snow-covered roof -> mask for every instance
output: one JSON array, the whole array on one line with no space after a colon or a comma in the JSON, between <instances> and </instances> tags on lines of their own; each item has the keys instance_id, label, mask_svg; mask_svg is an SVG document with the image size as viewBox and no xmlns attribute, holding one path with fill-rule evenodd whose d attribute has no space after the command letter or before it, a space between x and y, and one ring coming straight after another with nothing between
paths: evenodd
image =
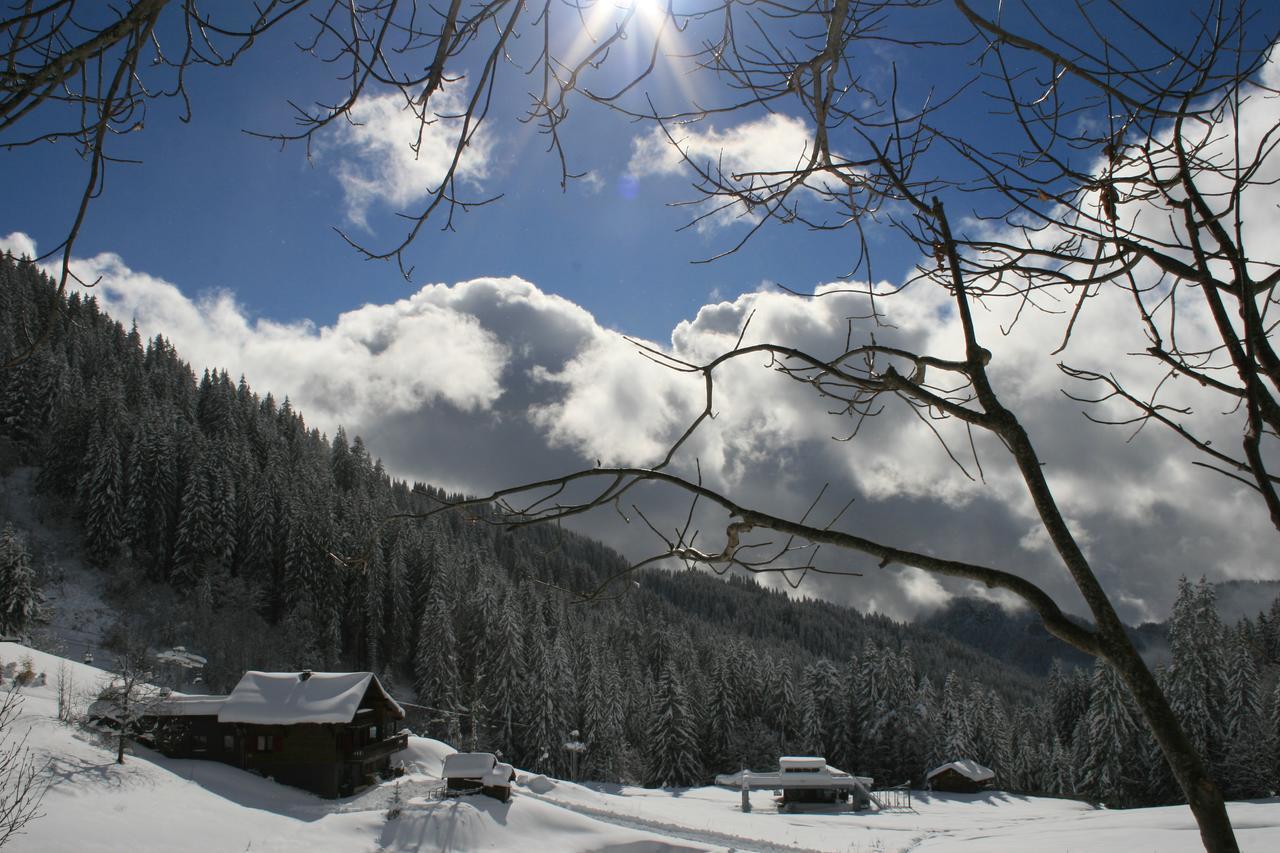
<instances>
[{"instance_id":1,"label":"snow-covered roof","mask_svg":"<svg viewBox=\"0 0 1280 853\"><path fill-rule=\"evenodd\" d=\"M173 692L161 693L142 691L133 697L130 706L130 716L179 716L216 715L227 697L208 695L191 695ZM100 697L91 703L87 710L89 717L101 717L119 720L121 716L118 698L108 694Z\"/></svg>"},{"instance_id":2,"label":"snow-covered roof","mask_svg":"<svg viewBox=\"0 0 1280 853\"><path fill-rule=\"evenodd\" d=\"M482 784L489 786L509 786L514 772L514 768L510 764L499 762L494 765L482 779Z\"/></svg>"},{"instance_id":3,"label":"snow-covered roof","mask_svg":"<svg viewBox=\"0 0 1280 853\"><path fill-rule=\"evenodd\" d=\"M276 673L249 671L241 679L218 711L218 721L255 724L348 723L352 721L367 690L374 689L389 701L397 718L403 718L404 711L385 691L372 672L338 673L300 673L296 672Z\"/></svg>"},{"instance_id":4,"label":"snow-covered roof","mask_svg":"<svg viewBox=\"0 0 1280 853\"><path fill-rule=\"evenodd\" d=\"M176 693L172 693L158 701L149 710L157 715L180 716L213 715L218 714L226 700L228 696L202 695L191 695Z\"/></svg>"},{"instance_id":5,"label":"snow-covered roof","mask_svg":"<svg viewBox=\"0 0 1280 853\"><path fill-rule=\"evenodd\" d=\"M821 788L854 789L860 787L869 788L873 783L873 777L854 776L844 771L828 765L824 765L820 770L805 769L788 771L784 769L773 771L740 771L730 774L717 775L714 780L717 785L741 789L745 781L747 787L753 789L804 788Z\"/></svg>"},{"instance_id":6,"label":"snow-covered roof","mask_svg":"<svg viewBox=\"0 0 1280 853\"><path fill-rule=\"evenodd\" d=\"M779 760L779 767L784 772L793 772L801 770L808 772L815 771L821 771L826 765L825 757L809 756L782 756Z\"/></svg>"},{"instance_id":7,"label":"snow-covered roof","mask_svg":"<svg viewBox=\"0 0 1280 853\"><path fill-rule=\"evenodd\" d=\"M495 755L488 753L455 753L446 757L443 764L442 777L447 778L474 778L479 779L485 777L494 769L497 762Z\"/></svg>"},{"instance_id":8,"label":"snow-covered roof","mask_svg":"<svg viewBox=\"0 0 1280 853\"><path fill-rule=\"evenodd\" d=\"M184 668L197 669L202 668L208 663L206 658L188 651L182 646L176 646L171 649L159 652L155 655L155 659L162 663L172 663Z\"/></svg>"},{"instance_id":9,"label":"snow-covered roof","mask_svg":"<svg viewBox=\"0 0 1280 853\"><path fill-rule=\"evenodd\" d=\"M975 782L983 782L995 778L994 771L970 759L963 759L942 765L930 771L926 776L926 781L948 770L953 770L963 776Z\"/></svg>"}]
</instances>

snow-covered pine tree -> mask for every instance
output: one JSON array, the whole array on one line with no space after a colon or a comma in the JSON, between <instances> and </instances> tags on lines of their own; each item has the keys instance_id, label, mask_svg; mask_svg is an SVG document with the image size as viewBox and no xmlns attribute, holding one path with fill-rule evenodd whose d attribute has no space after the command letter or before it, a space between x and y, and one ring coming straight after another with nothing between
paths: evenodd
<instances>
[{"instance_id":1,"label":"snow-covered pine tree","mask_svg":"<svg viewBox=\"0 0 1280 853\"><path fill-rule=\"evenodd\" d=\"M236 546L237 510L236 468L245 463L241 456L241 447L228 432L223 435L213 447L213 456L207 459L211 504L211 556L224 569L231 569Z\"/></svg>"},{"instance_id":2,"label":"snow-covered pine tree","mask_svg":"<svg viewBox=\"0 0 1280 853\"><path fill-rule=\"evenodd\" d=\"M383 664L382 650L386 593L386 569L380 537L375 537L365 562L361 595L361 617L364 655L369 671L378 672Z\"/></svg>"},{"instance_id":3,"label":"snow-covered pine tree","mask_svg":"<svg viewBox=\"0 0 1280 853\"><path fill-rule=\"evenodd\" d=\"M429 598L421 618L414 661L415 689L419 702L430 709L434 722L430 728L431 734L460 747L460 732L458 728L458 710L459 706L457 652L451 612L441 593L437 589Z\"/></svg>"},{"instance_id":4,"label":"snow-covered pine tree","mask_svg":"<svg viewBox=\"0 0 1280 853\"><path fill-rule=\"evenodd\" d=\"M1269 752L1267 748L1267 728L1258 693L1259 677L1252 645L1243 621L1236 630L1231 631L1228 646L1228 667L1226 681L1226 704L1223 710L1223 729L1225 752L1219 781L1228 797L1247 798L1266 796L1270 785Z\"/></svg>"},{"instance_id":5,"label":"snow-covered pine tree","mask_svg":"<svg viewBox=\"0 0 1280 853\"><path fill-rule=\"evenodd\" d=\"M1054 658L1048 674L1048 701L1050 701L1050 716L1053 722L1053 732L1062 743L1069 744L1075 731L1075 726L1089 709L1089 680L1082 670L1076 669L1066 672L1062 667L1062 662Z\"/></svg>"},{"instance_id":6,"label":"snow-covered pine tree","mask_svg":"<svg viewBox=\"0 0 1280 853\"><path fill-rule=\"evenodd\" d=\"M513 601L513 593L509 591L497 606L492 640L486 650L484 669L486 675L484 700L495 749L500 750L505 758L513 758L520 753L515 723L520 719L519 701L521 683L523 639L518 613Z\"/></svg>"},{"instance_id":7,"label":"snow-covered pine tree","mask_svg":"<svg viewBox=\"0 0 1280 853\"><path fill-rule=\"evenodd\" d=\"M834 757L836 749L840 724L843 716L840 678L834 665L826 659L821 659L803 669L800 692L802 737L803 746L808 753L820 756Z\"/></svg>"},{"instance_id":8,"label":"snow-covered pine tree","mask_svg":"<svg viewBox=\"0 0 1280 853\"><path fill-rule=\"evenodd\" d=\"M1172 659L1169 669L1168 698L1185 731L1213 772L1217 773L1224 755L1226 742L1223 714L1226 701L1225 666L1226 662L1224 630L1217 612L1213 587L1203 578L1193 587L1185 577L1179 580L1179 590L1169 625L1169 637Z\"/></svg>"},{"instance_id":9,"label":"snow-covered pine tree","mask_svg":"<svg viewBox=\"0 0 1280 853\"><path fill-rule=\"evenodd\" d=\"M1134 771L1139 759L1138 722L1131 707L1127 691L1112 668L1099 659L1094 670L1090 705L1083 721L1087 746L1084 771L1084 788L1094 796L1114 806L1128 805L1134 793L1136 781Z\"/></svg>"},{"instance_id":10,"label":"snow-covered pine tree","mask_svg":"<svg viewBox=\"0 0 1280 853\"><path fill-rule=\"evenodd\" d=\"M800 720L797 692L789 663L770 657L768 663L769 673L768 680L769 684L764 717L765 722L777 735L779 752L788 751L790 742L797 736Z\"/></svg>"},{"instance_id":11,"label":"snow-covered pine tree","mask_svg":"<svg viewBox=\"0 0 1280 853\"><path fill-rule=\"evenodd\" d=\"M1265 733L1258 750L1263 753L1267 760L1267 785L1270 790L1280 789L1280 678L1267 698L1264 721L1265 725Z\"/></svg>"},{"instance_id":12,"label":"snow-covered pine tree","mask_svg":"<svg viewBox=\"0 0 1280 853\"><path fill-rule=\"evenodd\" d=\"M535 771L554 774L562 765L562 754L567 730L559 703L559 693L556 683L556 667L552 659L554 651L547 637L546 627L538 615L528 619L524 640L525 674L522 692L523 721L526 725L524 740L524 765Z\"/></svg>"},{"instance_id":13,"label":"snow-covered pine tree","mask_svg":"<svg viewBox=\"0 0 1280 853\"><path fill-rule=\"evenodd\" d=\"M95 426L85 458L85 474L80 483L80 500L84 521L85 538L90 558L101 565L114 554L124 539L123 519L126 502L124 478L120 448L111 429Z\"/></svg>"},{"instance_id":14,"label":"snow-covered pine tree","mask_svg":"<svg viewBox=\"0 0 1280 853\"><path fill-rule=\"evenodd\" d=\"M732 676L732 667L725 654L713 652L711 660L705 707L705 736L702 741L702 763L711 773L735 769L734 765L738 763L736 756L731 753L738 720L738 699Z\"/></svg>"},{"instance_id":15,"label":"snow-covered pine tree","mask_svg":"<svg viewBox=\"0 0 1280 853\"><path fill-rule=\"evenodd\" d=\"M652 702L647 748L649 757L646 784L651 787L683 787L696 784L701 780L702 770L698 761L697 722L681 678L672 659L668 658L659 676Z\"/></svg>"},{"instance_id":16,"label":"snow-covered pine tree","mask_svg":"<svg viewBox=\"0 0 1280 853\"><path fill-rule=\"evenodd\" d=\"M31 565L31 559L24 537L17 532L10 523L6 523L0 533L0 635L23 635L39 616L41 599Z\"/></svg>"},{"instance_id":17,"label":"snow-covered pine tree","mask_svg":"<svg viewBox=\"0 0 1280 853\"><path fill-rule=\"evenodd\" d=\"M183 487L174 554L173 581L181 587L190 589L199 581L208 568L206 563L214 549L214 513L206 450L198 449Z\"/></svg>"},{"instance_id":18,"label":"snow-covered pine tree","mask_svg":"<svg viewBox=\"0 0 1280 853\"><path fill-rule=\"evenodd\" d=\"M385 638L390 656L401 656L409 647L409 637L413 634L412 616L413 598L408 565L408 555L413 540L413 528L402 526L397 530L388 556L386 585L387 597L384 612L387 624ZM389 657L389 663L396 663L399 657Z\"/></svg>"},{"instance_id":19,"label":"snow-covered pine tree","mask_svg":"<svg viewBox=\"0 0 1280 853\"><path fill-rule=\"evenodd\" d=\"M921 736L922 759L921 766L933 768L945 761L941 758L942 748L940 729L938 693L930 677L925 674L920 676L916 693L915 711Z\"/></svg>"},{"instance_id":20,"label":"snow-covered pine tree","mask_svg":"<svg viewBox=\"0 0 1280 853\"><path fill-rule=\"evenodd\" d=\"M1222 733L1228 746L1238 738L1251 719L1259 716L1258 689L1258 673L1250 641L1242 625L1236 630L1230 631L1226 650L1227 666L1224 684L1226 701L1222 709Z\"/></svg>"},{"instance_id":21,"label":"snow-covered pine tree","mask_svg":"<svg viewBox=\"0 0 1280 853\"><path fill-rule=\"evenodd\" d=\"M941 707L941 726L943 758L946 762L975 757L976 747L973 734L974 721L973 710L960 677L952 670L947 676L944 683Z\"/></svg>"},{"instance_id":22,"label":"snow-covered pine tree","mask_svg":"<svg viewBox=\"0 0 1280 853\"><path fill-rule=\"evenodd\" d=\"M597 653L592 656L586 690L583 699L584 738L588 746L586 771L588 777L609 781L617 780L624 743L624 709L616 665L611 655Z\"/></svg>"},{"instance_id":23,"label":"snow-covered pine tree","mask_svg":"<svg viewBox=\"0 0 1280 853\"><path fill-rule=\"evenodd\" d=\"M128 456L128 497L125 509L125 533L136 555L146 560L154 577L163 577L167 565L170 527L173 519L171 513L177 502L174 493L176 464L169 432L158 413L153 410L140 420L134 432Z\"/></svg>"},{"instance_id":24,"label":"snow-covered pine tree","mask_svg":"<svg viewBox=\"0 0 1280 853\"><path fill-rule=\"evenodd\" d=\"M554 692L559 722L561 727L559 744L561 751L560 764L567 770L573 758L563 752L567 741L580 738L581 729L579 700L575 670L580 664L575 648L569 638L575 635L571 624L564 624L556 634L551 646L550 665L550 687ZM579 730L579 738L571 738L568 733L572 730Z\"/></svg>"}]
</instances>

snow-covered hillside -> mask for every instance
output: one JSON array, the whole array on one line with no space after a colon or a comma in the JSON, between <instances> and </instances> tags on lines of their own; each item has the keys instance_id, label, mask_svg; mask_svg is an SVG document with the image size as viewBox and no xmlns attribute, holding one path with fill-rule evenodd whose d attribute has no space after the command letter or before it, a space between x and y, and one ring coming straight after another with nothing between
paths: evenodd
<instances>
[{"instance_id":1,"label":"snow-covered hillside","mask_svg":"<svg viewBox=\"0 0 1280 853\"><path fill-rule=\"evenodd\" d=\"M46 686L20 688L26 699L18 731L29 731L29 744L49 765L50 786L42 807L44 815L11 845L15 851L85 853L96 851L311 851L318 852L503 850L544 851L822 850L827 851L1195 851L1200 841L1188 810L1174 807L1123 811L1098 810L1078 802L992 793L973 795L915 795L912 812L779 814L766 791L752 795L753 812L741 813L739 793L710 787L673 791L611 786L586 786L521 773L509 804L481 797L440 801L429 798L450 746L416 736L395 759L407 767L399 786L404 809L397 820L386 818L396 785L393 781L346 799L326 800L217 763L169 759L139 747L123 766L114 764L114 755L87 735L56 720L56 681L60 667L72 678L84 702L108 676L103 671L11 643L0 643L0 663L30 658L35 671L47 673ZM1232 804L1231 814L1244 850L1280 850L1280 799Z\"/></svg>"}]
</instances>

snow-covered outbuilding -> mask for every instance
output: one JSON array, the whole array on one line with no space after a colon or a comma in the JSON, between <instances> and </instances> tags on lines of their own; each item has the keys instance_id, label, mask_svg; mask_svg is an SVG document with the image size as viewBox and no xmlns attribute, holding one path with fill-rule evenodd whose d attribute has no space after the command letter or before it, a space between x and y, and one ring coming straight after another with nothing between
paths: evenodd
<instances>
[{"instance_id":1,"label":"snow-covered outbuilding","mask_svg":"<svg viewBox=\"0 0 1280 853\"><path fill-rule=\"evenodd\" d=\"M199 758L227 763L327 797L345 796L391 772L390 755L407 747L407 735L397 732L393 722L404 719L404 710L384 689L373 673L272 672L247 671L228 696L200 696L171 694L153 703L146 714L154 720L148 727L155 747L170 757Z\"/></svg>"},{"instance_id":2,"label":"snow-covered outbuilding","mask_svg":"<svg viewBox=\"0 0 1280 853\"><path fill-rule=\"evenodd\" d=\"M932 790L965 793L974 793L990 786L996 776L994 771L970 759L961 759L937 767L927 773L925 779L926 787Z\"/></svg>"},{"instance_id":3,"label":"snow-covered outbuilding","mask_svg":"<svg viewBox=\"0 0 1280 853\"><path fill-rule=\"evenodd\" d=\"M479 792L504 802L509 801L511 784L515 777L514 768L509 764L497 761L496 756L490 753L454 753L444 759L442 775L446 783L446 791L454 796L470 793Z\"/></svg>"}]
</instances>

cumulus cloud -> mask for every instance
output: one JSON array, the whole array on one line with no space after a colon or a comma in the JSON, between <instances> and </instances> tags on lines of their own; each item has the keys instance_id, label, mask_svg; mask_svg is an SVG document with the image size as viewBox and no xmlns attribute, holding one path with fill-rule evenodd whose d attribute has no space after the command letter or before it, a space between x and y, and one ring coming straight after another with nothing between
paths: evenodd
<instances>
[{"instance_id":1,"label":"cumulus cloud","mask_svg":"<svg viewBox=\"0 0 1280 853\"><path fill-rule=\"evenodd\" d=\"M732 186L744 191L760 189L761 179L752 173L786 172L803 166L812 152L812 128L801 119L773 112L760 119L741 123L724 130L709 126L703 129L693 125L682 126L677 133L658 127L635 138L628 167L630 174L638 178L683 174L692 165L710 175L722 174ZM714 201L709 200L698 208L705 216L697 221L701 230L731 225L736 222L758 222L758 215L737 203L717 208ZM819 176L811 179L815 187L824 188L823 178Z\"/></svg>"},{"instance_id":2,"label":"cumulus cloud","mask_svg":"<svg viewBox=\"0 0 1280 853\"><path fill-rule=\"evenodd\" d=\"M24 233L20 232L13 232L0 238L0 252L7 252L18 258L36 258L36 248L34 240Z\"/></svg>"},{"instance_id":3,"label":"cumulus cloud","mask_svg":"<svg viewBox=\"0 0 1280 853\"><path fill-rule=\"evenodd\" d=\"M342 422L400 475L477 493L594 464L654 464L705 403L701 377L658 366L618 333L601 327L584 309L518 278L484 278L447 285L430 283L405 300L353 309L326 327L252 319L228 292L191 299L172 284L137 271L109 253L77 263L82 279L102 278L96 295L115 317L136 318L144 334L165 333L193 363L244 372L259 391L289 396L311 422L330 432ZM813 517L824 522L851 498L855 500L838 525L897 545L1013 569L1041 582L1070 607L1077 601L1069 580L1041 536L1017 472L995 442L979 443L984 477L969 479L953 463L930 428L900 404L863 424L856 439L843 443L853 426L806 386L781 376L760 356L729 364L716 381L715 418L702 427L675 461L676 470L728 491L740 504L792 516L828 487ZM1008 307L998 304L979 312L982 335L998 343L990 372L1036 442L1063 507L1125 613L1135 618L1162 612L1179 573L1251 577L1272 566L1267 537L1239 537L1236 529L1267 529L1257 509L1230 481L1190 469L1167 433L1151 432L1128 444L1124 432L1087 423L1059 390L1063 381L1047 356L1059 339L1061 316L1028 314L1009 337L998 337ZM782 341L822 356L843 350L850 316L865 316L867 295L831 285L815 300L764 290L706 306L674 329L669 342L644 344L691 363L701 363L730 348L751 316L745 342ZM809 575L801 591L899 617L938 607L952 595L978 592L971 586L877 565L855 555L828 551L819 556L820 566L865 574L855 581ZM855 343L876 332L878 341L945 356L958 354L957 332L943 293L923 292L877 299L893 329L857 329ZM1067 353L1107 361L1117 370L1142 370L1141 361L1115 359L1133 347L1126 322L1104 294ZM621 525L611 513L587 527L635 557L648 556L658 544L641 524ZM648 513L670 530L689 509L684 497L650 491L644 495ZM716 548L726 520L717 509L694 514L704 547ZM931 424L956 448L967 449L967 436L955 424ZM1179 499L1193 489L1199 498L1193 507Z\"/></svg>"},{"instance_id":4,"label":"cumulus cloud","mask_svg":"<svg viewBox=\"0 0 1280 853\"><path fill-rule=\"evenodd\" d=\"M161 334L179 342L183 355L198 366L212 366L247 375L257 387L291 397L294 403L319 423L366 422L371 416L413 411L440 402L470 413L489 409L501 392L499 377L509 357L507 346L456 304L466 292L430 284L411 297L386 305L368 305L343 313L332 326L318 327L309 322L287 324L248 316L229 291L216 291L192 300L172 283L130 268L118 255L106 253L73 262L73 270L82 281L98 281L92 292L107 311L125 322L135 320L146 337ZM474 288L500 287L502 282L483 280L468 284Z\"/></svg>"},{"instance_id":5,"label":"cumulus cloud","mask_svg":"<svg viewBox=\"0 0 1280 853\"><path fill-rule=\"evenodd\" d=\"M466 93L460 87L441 90L433 99L426 124L398 92L362 98L351 111L349 122L339 125L337 132L321 149L322 159L334 162L334 172L344 191L347 219L363 227L370 207L378 202L400 209L420 201L440 187L454 159L463 124L457 116L466 110ZM478 132L470 141L454 172L456 180L477 184L487 177L492 147L488 137Z\"/></svg>"}]
</instances>

